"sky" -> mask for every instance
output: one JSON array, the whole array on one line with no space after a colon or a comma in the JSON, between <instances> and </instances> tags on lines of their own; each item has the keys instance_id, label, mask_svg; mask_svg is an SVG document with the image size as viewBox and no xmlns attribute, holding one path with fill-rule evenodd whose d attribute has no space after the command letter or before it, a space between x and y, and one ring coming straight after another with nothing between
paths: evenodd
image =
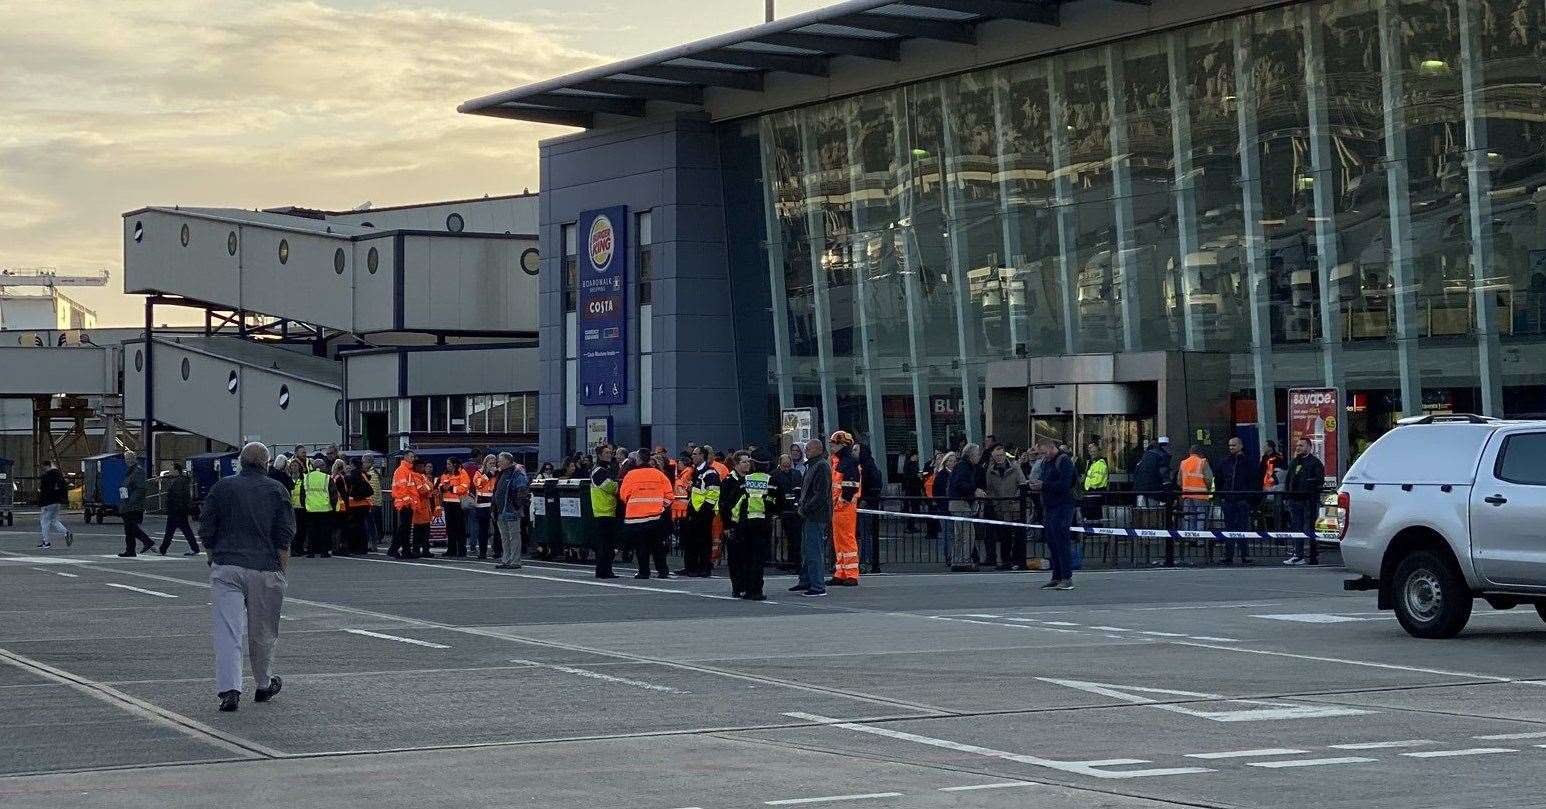
<instances>
[{"instance_id":1,"label":"sky","mask_svg":"<svg viewBox=\"0 0 1546 809\"><path fill-rule=\"evenodd\" d=\"M109 287L68 292L98 312L101 326L140 323L142 300L122 295L122 213L152 204L254 208L291 204L345 210L368 200L378 206L538 190L537 142L568 129L456 113L463 100L762 22L763 0L429 0L417 2L366 0L0 0L0 268L44 266L66 273L110 270ZM779 17L830 5L836 0L777 0Z\"/></svg>"}]
</instances>

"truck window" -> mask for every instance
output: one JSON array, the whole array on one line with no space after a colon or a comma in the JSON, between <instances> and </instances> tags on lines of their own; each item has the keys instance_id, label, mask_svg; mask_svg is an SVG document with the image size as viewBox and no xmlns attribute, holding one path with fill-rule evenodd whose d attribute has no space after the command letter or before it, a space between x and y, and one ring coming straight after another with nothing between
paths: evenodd
<instances>
[{"instance_id":1,"label":"truck window","mask_svg":"<svg viewBox=\"0 0 1546 809\"><path fill-rule=\"evenodd\" d=\"M1546 486L1546 433L1527 433L1507 437L1501 450L1495 472L1497 478L1514 484Z\"/></svg>"}]
</instances>

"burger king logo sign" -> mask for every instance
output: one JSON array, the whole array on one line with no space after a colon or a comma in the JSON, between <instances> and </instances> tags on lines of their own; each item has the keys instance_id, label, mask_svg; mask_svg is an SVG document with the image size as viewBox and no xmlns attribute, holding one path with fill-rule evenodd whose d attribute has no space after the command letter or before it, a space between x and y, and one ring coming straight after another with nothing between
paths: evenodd
<instances>
[{"instance_id":1,"label":"burger king logo sign","mask_svg":"<svg viewBox=\"0 0 1546 809\"><path fill-rule=\"evenodd\" d=\"M604 215L599 215L592 221L587 240L590 260L594 269L601 270L607 268L614 254L615 244L615 230L610 219Z\"/></svg>"}]
</instances>

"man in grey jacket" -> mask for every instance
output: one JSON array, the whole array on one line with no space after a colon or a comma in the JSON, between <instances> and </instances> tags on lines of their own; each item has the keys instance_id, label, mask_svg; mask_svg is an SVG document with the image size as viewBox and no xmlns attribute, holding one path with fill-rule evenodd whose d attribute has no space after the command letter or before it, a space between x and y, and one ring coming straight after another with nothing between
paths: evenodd
<instances>
[{"instance_id":1,"label":"man in grey jacket","mask_svg":"<svg viewBox=\"0 0 1546 809\"><path fill-rule=\"evenodd\" d=\"M826 572L825 567L826 551L831 545L828 535L833 513L832 474L823 443L814 437L806 443L804 450L807 461L797 507L803 522L803 530L801 554L802 562L798 584L790 592L804 591L804 595L815 597L827 595L825 584Z\"/></svg>"},{"instance_id":2,"label":"man in grey jacket","mask_svg":"<svg viewBox=\"0 0 1546 809\"><path fill-rule=\"evenodd\" d=\"M148 487L146 474L138 459L137 453L129 451L124 454L125 472L120 486L118 511L124 525L125 541L125 551L118 556L133 557L139 552L148 552L155 544L142 528L142 524ZM136 540L142 545L137 552Z\"/></svg>"},{"instance_id":3,"label":"man in grey jacket","mask_svg":"<svg viewBox=\"0 0 1546 809\"><path fill-rule=\"evenodd\" d=\"M248 443L240 452L241 473L218 481L203 503L199 532L208 552L212 598L212 631L220 711L237 711L242 688L243 636L257 687L254 696L255 702L267 702L280 691L282 680L270 671L278 634L290 545L296 529L289 493L267 476L268 450L262 443Z\"/></svg>"}]
</instances>

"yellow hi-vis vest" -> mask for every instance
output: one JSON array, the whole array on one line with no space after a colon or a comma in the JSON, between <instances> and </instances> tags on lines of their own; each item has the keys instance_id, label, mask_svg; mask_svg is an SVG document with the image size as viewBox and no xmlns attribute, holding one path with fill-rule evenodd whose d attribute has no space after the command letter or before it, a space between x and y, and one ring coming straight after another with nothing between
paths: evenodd
<instances>
[{"instance_id":1,"label":"yellow hi-vis vest","mask_svg":"<svg viewBox=\"0 0 1546 809\"><path fill-rule=\"evenodd\" d=\"M711 464L706 464L699 469L694 477L690 500L691 506L694 511L699 511L707 504L712 507L717 507L720 497L720 481L718 473ZM709 483L709 476L712 472L713 482Z\"/></svg>"},{"instance_id":2,"label":"yellow hi-vis vest","mask_svg":"<svg viewBox=\"0 0 1546 809\"><path fill-rule=\"evenodd\" d=\"M739 523L742 519L753 520L761 520L767 518L767 506L766 502L771 475L761 472L750 473L744 480L741 496L732 507L730 514L732 522Z\"/></svg>"},{"instance_id":3,"label":"yellow hi-vis vest","mask_svg":"<svg viewBox=\"0 0 1546 809\"><path fill-rule=\"evenodd\" d=\"M312 470L303 476L301 486L304 507L307 512L315 513L332 511L329 492L330 476L319 470Z\"/></svg>"},{"instance_id":4,"label":"yellow hi-vis vest","mask_svg":"<svg viewBox=\"0 0 1546 809\"><path fill-rule=\"evenodd\" d=\"M603 483L597 483L597 477L604 472L611 472L615 470L598 468L592 475L591 485L589 491L593 516L598 517L615 517L617 513L619 483L615 473Z\"/></svg>"},{"instance_id":5,"label":"yellow hi-vis vest","mask_svg":"<svg viewBox=\"0 0 1546 809\"><path fill-rule=\"evenodd\" d=\"M1086 473L1083 487L1085 491L1096 491L1106 489L1108 485L1109 471L1107 461L1103 458L1096 458L1090 465Z\"/></svg>"}]
</instances>

